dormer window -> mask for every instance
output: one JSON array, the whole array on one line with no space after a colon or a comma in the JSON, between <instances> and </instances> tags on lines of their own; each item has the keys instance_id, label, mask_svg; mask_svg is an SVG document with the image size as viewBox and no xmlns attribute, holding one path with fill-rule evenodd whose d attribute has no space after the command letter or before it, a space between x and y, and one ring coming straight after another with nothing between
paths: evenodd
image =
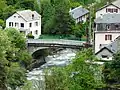
<instances>
[{"instance_id":1,"label":"dormer window","mask_svg":"<svg viewBox=\"0 0 120 90\"><path fill-rule=\"evenodd\" d=\"M34 14L32 14L32 19L34 19Z\"/></svg>"}]
</instances>

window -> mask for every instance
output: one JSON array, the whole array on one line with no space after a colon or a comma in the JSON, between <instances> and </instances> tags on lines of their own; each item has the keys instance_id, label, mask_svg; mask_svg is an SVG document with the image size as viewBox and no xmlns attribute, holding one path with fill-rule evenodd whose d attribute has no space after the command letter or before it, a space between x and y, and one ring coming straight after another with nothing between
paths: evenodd
<instances>
[{"instance_id":1,"label":"window","mask_svg":"<svg viewBox=\"0 0 120 90\"><path fill-rule=\"evenodd\" d=\"M9 26L13 26L13 22L9 22Z\"/></svg>"},{"instance_id":2,"label":"window","mask_svg":"<svg viewBox=\"0 0 120 90\"><path fill-rule=\"evenodd\" d=\"M16 18L16 16L13 17Z\"/></svg>"},{"instance_id":3,"label":"window","mask_svg":"<svg viewBox=\"0 0 120 90\"><path fill-rule=\"evenodd\" d=\"M108 58L108 56L106 55L102 55L102 58Z\"/></svg>"},{"instance_id":4,"label":"window","mask_svg":"<svg viewBox=\"0 0 120 90\"><path fill-rule=\"evenodd\" d=\"M109 30L110 28L110 26L108 25L106 25L106 29Z\"/></svg>"},{"instance_id":5,"label":"window","mask_svg":"<svg viewBox=\"0 0 120 90\"><path fill-rule=\"evenodd\" d=\"M15 23L15 27L18 27L19 25L16 21Z\"/></svg>"},{"instance_id":6,"label":"window","mask_svg":"<svg viewBox=\"0 0 120 90\"><path fill-rule=\"evenodd\" d=\"M119 27L119 25L116 24L115 27L117 30Z\"/></svg>"},{"instance_id":7,"label":"window","mask_svg":"<svg viewBox=\"0 0 120 90\"><path fill-rule=\"evenodd\" d=\"M113 12L118 13L118 9L112 8L106 8L106 12L115 13Z\"/></svg>"},{"instance_id":8,"label":"window","mask_svg":"<svg viewBox=\"0 0 120 90\"><path fill-rule=\"evenodd\" d=\"M38 30L35 30L35 34L37 35L38 34Z\"/></svg>"},{"instance_id":9,"label":"window","mask_svg":"<svg viewBox=\"0 0 120 90\"><path fill-rule=\"evenodd\" d=\"M24 23L21 23L21 27L24 27Z\"/></svg>"},{"instance_id":10,"label":"window","mask_svg":"<svg viewBox=\"0 0 120 90\"><path fill-rule=\"evenodd\" d=\"M118 13L118 9L114 9L114 12Z\"/></svg>"},{"instance_id":11,"label":"window","mask_svg":"<svg viewBox=\"0 0 120 90\"><path fill-rule=\"evenodd\" d=\"M20 18L20 16L17 17Z\"/></svg>"},{"instance_id":12,"label":"window","mask_svg":"<svg viewBox=\"0 0 120 90\"><path fill-rule=\"evenodd\" d=\"M38 26L38 22L35 22L35 26Z\"/></svg>"},{"instance_id":13,"label":"window","mask_svg":"<svg viewBox=\"0 0 120 90\"><path fill-rule=\"evenodd\" d=\"M32 19L34 19L34 14L32 14Z\"/></svg>"},{"instance_id":14,"label":"window","mask_svg":"<svg viewBox=\"0 0 120 90\"><path fill-rule=\"evenodd\" d=\"M112 40L112 35L105 35L105 40Z\"/></svg>"},{"instance_id":15,"label":"window","mask_svg":"<svg viewBox=\"0 0 120 90\"><path fill-rule=\"evenodd\" d=\"M32 23L29 23L29 27L32 27Z\"/></svg>"}]
</instances>

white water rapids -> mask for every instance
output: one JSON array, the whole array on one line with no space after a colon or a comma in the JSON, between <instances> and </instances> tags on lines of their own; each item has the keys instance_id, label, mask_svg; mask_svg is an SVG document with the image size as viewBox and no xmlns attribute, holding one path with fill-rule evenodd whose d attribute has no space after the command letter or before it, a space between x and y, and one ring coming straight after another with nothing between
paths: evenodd
<instances>
[{"instance_id":1,"label":"white water rapids","mask_svg":"<svg viewBox=\"0 0 120 90\"><path fill-rule=\"evenodd\" d=\"M45 58L46 62L45 64L44 64L38 68L36 68L31 71L27 73L27 79L31 81L32 81L33 85L33 89L30 90L45 90L44 87L44 83L43 85L44 79L44 75L43 70L46 68L48 68L56 66L65 66L71 63L71 60L75 57L77 50L71 49L65 49L63 50L62 50L58 52L54 55L50 55Z\"/></svg>"}]
</instances>

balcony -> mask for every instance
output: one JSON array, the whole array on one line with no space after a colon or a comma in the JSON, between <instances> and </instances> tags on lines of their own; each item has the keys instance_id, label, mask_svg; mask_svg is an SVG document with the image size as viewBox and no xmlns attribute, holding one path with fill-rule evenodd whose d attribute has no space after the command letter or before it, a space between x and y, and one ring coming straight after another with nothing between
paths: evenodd
<instances>
[{"instance_id":1,"label":"balcony","mask_svg":"<svg viewBox=\"0 0 120 90\"><path fill-rule=\"evenodd\" d=\"M120 32L120 24L97 24L95 30L95 32Z\"/></svg>"}]
</instances>

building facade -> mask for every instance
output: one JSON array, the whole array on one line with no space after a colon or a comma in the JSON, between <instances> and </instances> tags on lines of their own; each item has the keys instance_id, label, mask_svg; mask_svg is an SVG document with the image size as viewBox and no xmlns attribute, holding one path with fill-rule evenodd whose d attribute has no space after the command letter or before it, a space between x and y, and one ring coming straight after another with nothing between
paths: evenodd
<instances>
[{"instance_id":1,"label":"building facade","mask_svg":"<svg viewBox=\"0 0 120 90\"><path fill-rule=\"evenodd\" d=\"M95 53L96 53L104 46L106 46L114 41L120 34L120 19L119 21L120 15L120 11L119 7L116 6L112 4L108 4L110 5L105 6L96 12L96 20L95 18L96 27L94 32L95 48Z\"/></svg>"},{"instance_id":2,"label":"building facade","mask_svg":"<svg viewBox=\"0 0 120 90\"><path fill-rule=\"evenodd\" d=\"M41 15L40 15L35 11L28 10L24 10L22 11L18 11L7 19L6 22L6 28L15 28L21 32L22 32L26 35L31 34L33 35L35 39L39 38L39 37L41 34Z\"/></svg>"},{"instance_id":3,"label":"building facade","mask_svg":"<svg viewBox=\"0 0 120 90\"><path fill-rule=\"evenodd\" d=\"M69 11L70 15L74 18L72 19L75 19L75 22L78 23L82 23L86 22L89 15L89 11L81 6L77 7Z\"/></svg>"}]
</instances>

